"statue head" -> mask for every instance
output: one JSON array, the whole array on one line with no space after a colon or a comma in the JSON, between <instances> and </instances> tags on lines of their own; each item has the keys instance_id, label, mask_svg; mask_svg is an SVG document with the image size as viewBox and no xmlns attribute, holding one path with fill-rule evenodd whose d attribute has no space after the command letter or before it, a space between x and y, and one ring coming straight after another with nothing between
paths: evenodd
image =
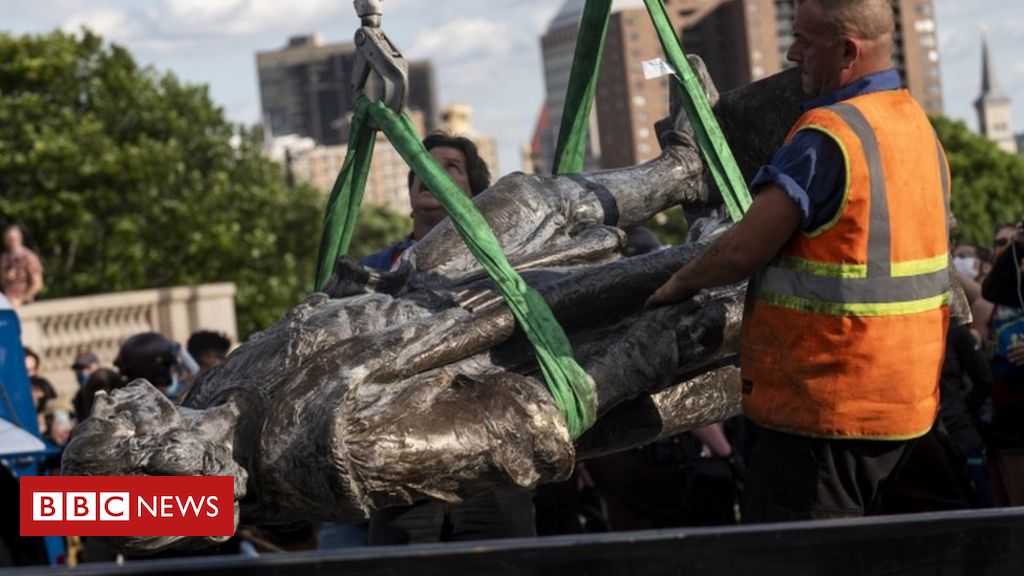
<instances>
[{"instance_id":1,"label":"statue head","mask_svg":"<svg viewBox=\"0 0 1024 576\"><path fill-rule=\"evenodd\" d=\"M231 402L203 410L197 410L176 406L159 390L147 381L140 379L109 394L101 391L96 394L91 415L76 428L62 458L62 474L90 476L234 476L235 522L237 527L239 510L238 501L245 495L247 472L233 459L233 438L239 410ZM180 541L180 537L136 537L116 540L115 545L130 551L158 551ZM196 547L224 541L228 537L190 538Z\"/></svg>"}]
</instances>

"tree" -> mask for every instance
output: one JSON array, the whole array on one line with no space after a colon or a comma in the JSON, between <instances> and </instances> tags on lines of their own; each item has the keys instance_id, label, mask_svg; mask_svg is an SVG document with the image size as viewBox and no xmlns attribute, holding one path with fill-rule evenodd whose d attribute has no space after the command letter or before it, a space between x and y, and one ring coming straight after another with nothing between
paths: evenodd
<instances>
[{"instance_id":1,"label":"tree","mask_svg":"<svg viewBox=\"0 0 1024 576\"><path fill-rule=\"evenodd\" d=\"M263 158L252 132L230 124L202 86L183 84L172 74L138 66L124 47L105 44L99 36L86 30L74 35L58 32L37 36L0 35L0 221L22 223L28 230L46 265L46 298L217 281L234 281L238 287L237 303L240 331L243 337L272 323L311 288L324 201L323 195L307 186L287 187L281 167Z\"/></svg>"},{"instance_id":2,"label":"tree","mask_svg":"<svg viewBox=\"0 0 1024 576\"><path fill-rule=\"evenodd\" d=\"M353 236L349 252L350 257L357 259L381 250L399 241L411 233L411 221L410 217L403 217L387 207L366 205L361 210Z\"/></svg>"},{"instance_id":3,"label":"tree","mask_svg":"<svg viewBox=\"0 0 1024 576\"><path fill-rule=\"evenodd\" d=\"M952 175L952 209L958 221L956 236L957 241L975 244L986 247L990 246L994 225L1004 222L1018 222L1024 214L1024 157L1003 152L996 144L980 135L970 132L963 122L950 120L944 117L934 117L932 121L946 151Z\"/></svg>"}]
</instances>

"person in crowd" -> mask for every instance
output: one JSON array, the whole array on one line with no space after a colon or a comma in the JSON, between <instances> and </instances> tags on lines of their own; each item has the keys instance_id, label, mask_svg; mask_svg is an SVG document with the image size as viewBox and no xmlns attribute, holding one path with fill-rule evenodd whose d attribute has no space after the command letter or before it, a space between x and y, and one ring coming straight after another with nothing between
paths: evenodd
<instances>
[{"instance_id":1,"label":"person in crowd","mask_svg":"<svg viewBox=\"0 0 1024 576\"><path fill-rule=\"evenodd\" d=\"M991 313L984 320L988 338L993 376L992 411L992 449L989 453L992 503L997 506L1024 506L1024 457L1020 456L1024 444L1024 233L1022 224L1000 224L995 230L993 246L994 262L992 270L982 283L982 297L992 305Z\"/></svg>"},{"instance_id":2,"label":"person in crowd","mask_svg":"<svg viewBox=\"0 0 1024 576\"><path fill-rule=\"evenodd\" d=\"M91 375L85 385L78 392L73 399L74 410L79 422L90 416L96 393L102 391L109 393L128 384L117 371L105 368L100 368Z\"/></svg>"},{"instance_id":3,"label":"person in crowd","mask_svg":"<svg viewBox=\"0 0 1024 576\"><path fill-rule=\"evenodd\" d=\"M56 398L47 403L43 414L45 423L44 437L61 448L66 445L73 429L77 422L73 406L63 398Z\"/></svg>"},{"instance_id":4,"label":"person in crowd","mask_svg":"<svg viewBox=\"0 0 1024 576\"><path fill-rule=\"evenodd\" d=\"M491 176L487 164L480 155L474 143L467 138L454 136L443 133L434 133L427 136L422 142L434 158L466 195L472 197L484 191L489 185ZM410 171L408 178L409 198L413 223L413 231L407 238L383 250L360 259L360 264L378 270L390 270L396 265L401 255L417 241L421 239L447 217L443 207L419 178Z\"/></svg>"},{"instance_id":5,"label":"person in crowd","mask_svg":"<svg viewBox=\"0 0 1024 576\"><path fill-rule=\"evenodd\" d=\"M977 283L981 274L981 268L982 260L979 255L979 251L978 247L970 244L958 244L951 252L953 259L954 268L965 277Z\"/></svg>"},{"instance_id":6,"label":"person in crowd","mask_svg":"<svg viewBox=\"0 0 1024 576\"><path fill-rule=\"evenodd\" d=\"M33 302L35 298L43 289L43 268L39 257L31 250L24 246L24 239L23 230L18 225L11 225L4 228L3 237L5 249L0 256L0 289L15 307Z\"/></svg>"},{"instance_id":7,"label":"person in crowd","mask_svg":"<svg viewBox=\"0 0 1024 576\"><path fill-rule=\"evenodd\" d=\"M504 488L458 504L429 501L379 510L370 517L368 542L372 545L457 541L532 536L536 535L532 495L530 491L510 488ZM424 138L423 144L437 162L467 196L472 197L486 189L490 180L489 169L472 140L443 133L433 133ZM443 207L417 175L410 172L408 182L413 231L407 239L361 260L362 265L380 270L388 270L394 267L403 252L426 235L447 216Z\"/></svg>"},{"instance_id":8,"label":"person in crowd","mask_svg":"<svg viewBox=\"0 0 1024 576\"><path fill-rule=\"evenodd\" d=\"M40 375L41 361L39 355L32 349L28 347L24 347L24 352L26 371L29 377L35 377Z\"/></svg>"},{"instance_id":9,"label":"person in crowd","mask_svg":"<svg viewBox=\"0 0 1024 576\"><path fill-rule=\"evenodd\" d=\"M178 399L184 391L183 380L195 371L194 366L189 366L190 357L186 358L180 345L155 332L145 332L130 337L122 345L114 363L123 378L128 382L141 378L146 379L171 399Z\"/></svg>"},{"instance_id":10,"label":"person in crowd","mask_svg":"<svg viewBox=\"0 0 1024 576\"><path fill-rule=\"evenodd\" d=\"M32 391L33 398L38 414L42 415L46 409L47 403L57 397L56 391L52 385L47 379L37 375L28 377ZM41 425L39 430L44 430L45 426Z\"/></svg>"},{"instance_id":11,"label":"person in crowd","mask_svg":"<svg viewBox=\"0 0 1024 576\"><path fill-rule=\"evenodd\" d=\"M651 296L649 307L699 296L702 289L734 283L753 276L740 340L744 414L761 429L744 484L743 519L750 522L856 516L878 512L886 489L918 439L931 430L938 410L938 384L949 318L948 231L948 164L925 112L904 88L892 63L894 15L888 0L799 0L793 27L795 40L787 55L801 70L804 91L812 96L781 150L753 179L754 202L744 217Z\"/></svg>"},{"instance_id":12,"label":"person in crowd","mask_svg":"<svg viewBox=\"0 0 1024 576\"><path fill-rule=\"evenodd\" d=\"M979 273L977 279L979 283L983 282L991 271L994 259L993 251L986 248L978 248L978 257L980 262L979 269Z\"/></svg>"},{"instance_id":13,"label":"person in crowd","mask_svg":"<svg viewBox=\"0 0 1024 576\"><path fill-rule=\"evenodd\" d=\"M197 376L219 364L225 359L231 347L231 341L225 334L207 330L202 330L194 333L189 337L186 348L189 353L199 366Z\"/></svg>"},{"instance_id":14,"label":"person in crowd","mask_svg":"<svg viewBox=\"0 0 1024 576\"><path fill-rule=\"evenodd\" d=\"M955 446L958 454L963 456L971 485L972 505L986 508L990 503L986 456L987 451L984 409L991 396L993 384L993 376L987 360L981 350L981 345L967 325L950 326L940 385L940 414L939 421Z\"/></svg>"},{"instance_id":15,"label":"person in crowd","mask_svg":"<svg viewBox=\"0 0 1024 576\"><path fill-rule=\"evenodd\" d=\"M90 350L83 350L77 354L71 366L71 368L75 375L80 388L84 386L91 376L97 372L100 368L100 364L98 356Z\"/></svg>"},{"instance_id":16,"label":"person in crowd","mask_svg":"<svg viewBox=\"0 0 1024 576\"><path fill-rule=\"evenodd\" d=\"M982 297L992 304L993 309L987 320L988 335L992 342L992 371L994 376L993 399L993 426L1001 447L1024 447L1024 238L1015 224L1005 224L997 227L994 239L994 254L996 259L991 273L982 284Z\"/></svg>"},{"instance_id":17,"label":"person in crowd","mask_svg":"<svg viewBox=\"0 0 1024 576\"><path fill-rule=\"evenodd\" d=\"M974 319L973 328L982 342L987 355L991 357L993 353L994 338L991 330L994 315L997 311L995 303L983 296L981 287L985 280L991 272L993 264L1004 252L1009 246L1016 233L1016 225L1012 223L1000 223L995 226L991 251L979 250L979 258L981 263L979 276L975 282L967 281L961 276L960 280L971 303L971 308ZM1004 306L1013 308L1019 305L1011 297L1008 302L1004 302ZM1008 313L1004 307L1003 313Z\"/></svg>"}]
</instances>

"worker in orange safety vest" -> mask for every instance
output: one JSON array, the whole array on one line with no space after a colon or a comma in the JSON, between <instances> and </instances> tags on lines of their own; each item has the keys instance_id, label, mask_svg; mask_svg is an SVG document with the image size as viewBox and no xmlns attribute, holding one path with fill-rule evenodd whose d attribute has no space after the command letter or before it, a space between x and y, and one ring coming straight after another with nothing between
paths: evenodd
<instances>
[{"instance_id":1,"label":"worker in orange safety vest","mask_svg":"<svg viewBox=\"0 0 1024 576\"><path fill-rule=\"evenodd\" d=\"M865 515L878 509L885 490L917 439L932 428L938 409L938 385L949 318L948 229L949 173L945 155L924 111L902 86L891 62L895 19L888 0L800 0L794 23L794 42L787 55L801 70L804 91L813 97L771 163L761 169L750 186L757 196L745 217L660 288L647 303L657 305L691 298L702 290L752 277L740 340L744 415L762 429L748 469L742 514L747 522Z\"/></svg>"}]
</instances>

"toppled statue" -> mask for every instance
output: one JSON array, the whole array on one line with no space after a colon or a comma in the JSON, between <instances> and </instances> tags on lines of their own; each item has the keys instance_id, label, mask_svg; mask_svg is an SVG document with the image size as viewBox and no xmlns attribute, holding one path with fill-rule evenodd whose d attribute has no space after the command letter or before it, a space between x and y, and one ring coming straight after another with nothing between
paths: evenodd
<instances>
[{"instance_id":1,"label":"toppled statue","mask_svg":"<svg viewBox=\"0 0 1024 576\"><path fill-rule=\"evenodd\" d=\"M593 380L599 417L595 426L574 443L542 379L532 351L498 293L447 220L402 256L398 270L382 274L341 258L324 293L311 294L276 325L252 337L220 365L201 376L179 407L143 379L110 395L98 394L92 416L81 424L64 454L63 473L81 475L234 475L236 523L267 524L315 521L359 522L375 509L431 498L453 501L502 486L529 487L567 477L576 459L628 448L727 418L739 412L739 374L726 362L736 351L745 288L737 285L687 303L646 310L643 301L729 224L715 216L693 217L687 243L642 256L623 258L624 229L680 203L692 214L715 201L687 123L678 112L658 129L662 155L640 166L573 176L509 175L473 199L501 242L510 263L541 293L568 334L578 362ZM766 160L800 110L799 75L790 71L723 97L717 111L746 174ZM173 546L202 546L224 538L137 537L118 541L125 550L154 551ZM693 61L712 103L718 96L699 61ZM757 132L729 132L754 126Z\"/></svg>"}]
</instances>

